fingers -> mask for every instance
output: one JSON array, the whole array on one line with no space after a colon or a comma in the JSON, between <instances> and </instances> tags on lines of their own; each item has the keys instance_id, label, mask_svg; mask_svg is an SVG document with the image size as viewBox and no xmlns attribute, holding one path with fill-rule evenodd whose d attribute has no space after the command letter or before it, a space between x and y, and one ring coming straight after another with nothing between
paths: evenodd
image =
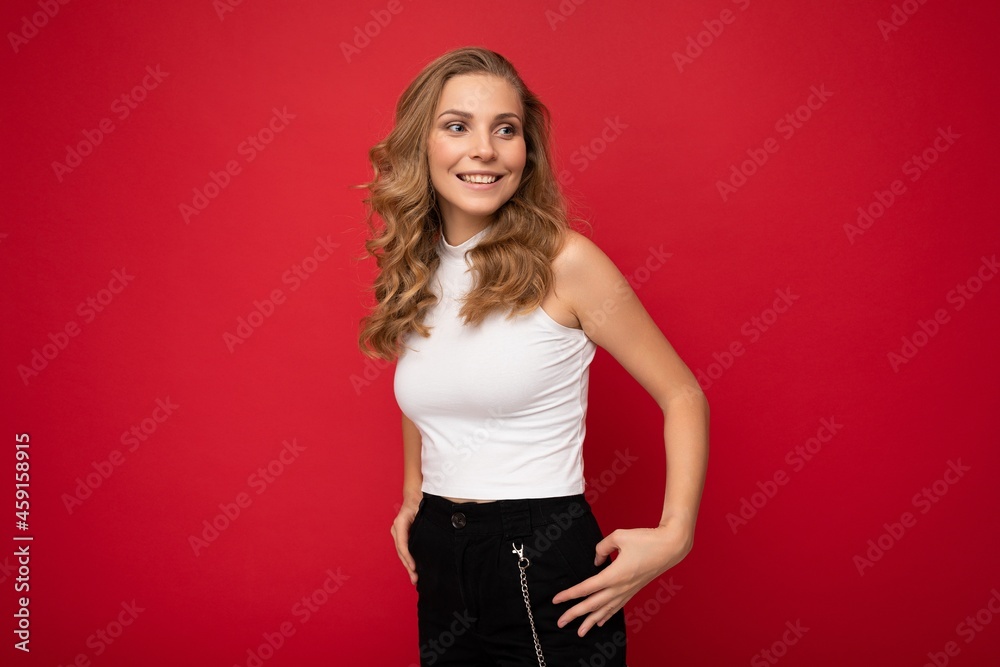
<instances>
[{"instance_id":1,"label":"fingers","mask_svg":"<svg viewBox=\"0 0 1000 667\"><path fill-rule=\"evenodd\" d=\"M408 570L412 570L415 566L410 555L408 547L408 540L409 532L407 528L399 528L394 526L394 531L393 531L397 553Z\"/></svg>"},{"instance_id":2,"label":"fingers","mask_svg":"<svg viewBox=\"0 0 1000 667\"><path fill-rule=\"evenodd\" d=\"M608 621L619 609L618 603L613 600L612 601L596 610L580 625L580 636L583 637L593 626L603 627Z\"/></svg>"},{"instance_id":3,"label":"fingers","mask_svg":"<svg viewBox=\"0 0 1000 667\"><path fill-rule=\"evenodd\" d=\"M409 525L402 525L398 522L394 522L390 531L393 536L398 556L403 564L413 585L415 585L417 580L416 567L415 561L409 551L408 545L409 533Z\"/></svg>"},{"instance_id":4,"label":"fingers","mask_svg":"<svg viewBox=\"0 0 1000 667\"><path fill-rule=\"evenodd\" d=\"M611 533L595 545L596 558L595 559L595 565L599 566L615 551L620 549L617 540L617 530Z\"/></svg>"},{"instance_id":5,"label":"fingers","mask_svg":"<svg viewBox=\"0 0 1000 667\"><path fill-rule=\"evenodd\" d=\"M612 600L607 600L605 595L595 594L567 610L557 623L558 627L563 628L578 617L586 616L577 632L582 638L596 622L602 619L609 607L614 604Z\"/></svg>"},{"instance_id":6,"label":"fingers","mask_svg":"<svg viewBox=\"0 0 1000 667\"><path fill-rule=\"evenodd\" d=\"M617 611L618 605L613 598L612 600L606 603L597 602L597 605L587 617L581 625L578 631L578 636L583 637L595 625L603 627L604 623Z\"/></svg>"},{"instance_id":7,"label":"fingers","mask_svg":"<svg viewBox=\"0 0 1000 667\"><path fill-rule=\"evenodd\" d=\"M565 601L578 598L584 598L607 588L609 580L609 576L605 570L587 579L581 581L575 585L556 594L552 600L553 604L559 604Z\"/></svg>"},{"instance_id":8,"label":"fingers","mask_svg":"<svg viewBox=\"0 0 1000 667\"><path fill-rule=\"evenodd\" d=\"M617 603L612 602L605 606L604 611L603 617L597 623L598 626L603 627L604 623L608 621L620 608Z\"/></svg>"},{"instance_id":9,"label":"fingers","mask_svg":"<svg viewBox=\"0 0 1000 667\"><path fill-rule=\"evenodd\" d=\"M594 624L601 625L623 607L630 596L622 597L622 588L612 583L613 579L610 575L609 569L557 594L554 604L574 598L583 598L575 605L566 610L556 623L558 627L563 628L577 618L585 616L577 633L582 638Z\"/></svg>"}]
</instances>

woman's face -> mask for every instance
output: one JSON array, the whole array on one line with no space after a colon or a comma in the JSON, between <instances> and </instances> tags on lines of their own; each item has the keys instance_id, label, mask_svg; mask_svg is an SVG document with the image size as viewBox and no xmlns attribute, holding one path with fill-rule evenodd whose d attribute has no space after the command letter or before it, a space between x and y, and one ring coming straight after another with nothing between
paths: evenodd
<instances>
[{"instance_id":1,"label":"woman's face","mask_svg":"<svg viewBox=\"0 0 1000 667\"><path fill-rule=\"evenodd\" d=\"M431 179L443 218L448 228L463 227L482 229L493 220L493 214L517 191L526 161L522 105L516 91L504 80L489 75L467 74L454 76L445 83L428 136L428 160ZM475 179L480 183L469 182L464 178L471 174L491 175Z\"/></svg>"}]
</instances>

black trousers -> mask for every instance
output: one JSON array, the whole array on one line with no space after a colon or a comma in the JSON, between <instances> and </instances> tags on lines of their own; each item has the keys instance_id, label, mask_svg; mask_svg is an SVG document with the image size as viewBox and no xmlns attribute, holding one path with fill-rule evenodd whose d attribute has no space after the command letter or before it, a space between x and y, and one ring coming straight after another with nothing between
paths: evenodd
<instances>
[{"instance_id":1,"label":"black trousers","mask_svg":"<svg viewBox=\"0 0 1000 667\"><path fill-rule=\"evenodd\" d=\"M556 594L596 574L611 564L610 557L599 566L594 566L595 546L604 536L583 494L559 497L494 501L487 503L455 503L436 495L425 493L409 533L409 548L416 564L420 666L505 667L537 667L539 662L525 601L515 545L531 563L524 570L535 628L546 667L626 667L626 633L624 611L619 609L602 627L595 625L581 638L577 634L586 614L559 628L556 623L564 612L584 599L578 598L554 605L551 600Z\"/></svg>"}]
</instances>

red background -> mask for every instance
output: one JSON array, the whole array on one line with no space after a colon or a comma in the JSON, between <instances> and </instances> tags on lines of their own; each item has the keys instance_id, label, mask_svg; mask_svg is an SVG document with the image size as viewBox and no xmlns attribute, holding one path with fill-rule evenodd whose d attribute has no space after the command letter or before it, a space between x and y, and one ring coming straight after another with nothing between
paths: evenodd
<instances>
[{"instance_id":1,"label":"red background","mask_svg":"<svg viewBox=\"0 0 1000 667\"><path fill-rule=\"evenodd\" d=\"M993 665L1000 654L1000 621L986 605L999 582L996 490L1000 281L973 279L1000 248L996 210L996 3L968 2L887 2L562 2L482 4L387 3L243 2L220 17L212 3L68 3L34 33L21 20L43 11L36 1L4 3L4 220L0 245L4 285L4 479L12 480L15 433L31 434L30 530L14 529L12 482L3 491L3 538L31 534L31 657L12 650L15 560L6 546L2 566L4 661L67 666L81 653L95 665L238 665L285 621L296 630L264 665L409 665L417 662L416 597L388 533L400 500L402 456L391 368L367 363L355 343L374 267L360 260L365 232L361 191L349 189L368 178L367 150L390 129L395 99L426 62L451 48L478 43L506 54L554 113L555 151L578 212L594 222L594 240L636 285L641 300L693 371L711 372L711 459L694 550L664 577L678 592L661 606L652 583L628 603L630 665L770 665L759 652L773 647L784 665L922 665L955 641L953 665ZM602 349L592 367L586 477L609 483L592 501L603 530L656 525L665 477L661 414L639 385ZM195 556L188 539L243 492L252 503ZM844 228L898 179L905 190L852 244ZM223 337L276 289L284 299L232 352ZM180 209L232 160L241 170L187 223ZM768 160L723 200L717 183L771 139ZM815 436L824 417L843 426L800 470L785 455ZM295 115L250 162L238 147L267 126L275 108ZM53 168L104 119L114 127L68 174ZM120 438L168 399L177 406L132 452ZM328 569L341 575L340 588L303 623L294 606L322 586ZM248 479L294 439L303 450L262 488ZM70 513L63 499L103 461L113 472ZM148 66L165 72L124 119L113 102L142 84ZM132 601L143 610L111 645L94 638ZM26 382L18 371L73 323L79 327ZM336 248L298 285L285 273L314 253L320 239ZM375 18L392 18L349 59L342 49ZM923 321L932 332L906 363L890 364ZM890 549L860 575L856 562L880 537ZM904 163L928 149L935 162L914 181ZM744 498L761 506L735 533L729 523ZM680 69L673 58L700 35L704 47ZM672 255L657 271L639 271L653 248ZM790 137L775 122L797 109L805 119ZM611 464L626 449L640 460L612 479ZM785 289L798 297L781 315L765 312ZM932 147L940 127L959 136L937 156ZM884 531L908 510L914 518L897 539ZM134 276L117 294L106 290L116 269ZM786 623L809 628L793 645L782 644ZM831 93L825 102L801 109L815 85ZM909 19L884 36L878 24L896 13ZM970 281L975 296L959 303L949 292ZM608 118L621 124L608 144L599 139ZM969 470L940 484L950 460ZM77 309L89 298L105 298L101 313ZM753 497L776 473L788 483ZM979 632L959 625L981 610ZM936 502L913 500L927 486ZM13 47L9 33L31 34Z\"/></svg>"}]
</instances>

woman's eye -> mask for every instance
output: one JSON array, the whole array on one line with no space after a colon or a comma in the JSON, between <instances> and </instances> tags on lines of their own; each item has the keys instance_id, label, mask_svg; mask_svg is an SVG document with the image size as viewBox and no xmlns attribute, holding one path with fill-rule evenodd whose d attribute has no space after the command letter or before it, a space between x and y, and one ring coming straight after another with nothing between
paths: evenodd
<instances>
[{"instance_id":1,"label":"woman's eye","mask_svg":"<svg viewBox=\"0 0 1000 667\"><path fill-rule=\"evenodd\" d=\"M459 129L453 131L461 131L464 127L464 123L454 122L445 126L445 130L453 130L454 127ZM513 136L517 134L516 128L509 126L505 126L499 129L508 131L504 136Z\"/></svg>"}]
</instances>

